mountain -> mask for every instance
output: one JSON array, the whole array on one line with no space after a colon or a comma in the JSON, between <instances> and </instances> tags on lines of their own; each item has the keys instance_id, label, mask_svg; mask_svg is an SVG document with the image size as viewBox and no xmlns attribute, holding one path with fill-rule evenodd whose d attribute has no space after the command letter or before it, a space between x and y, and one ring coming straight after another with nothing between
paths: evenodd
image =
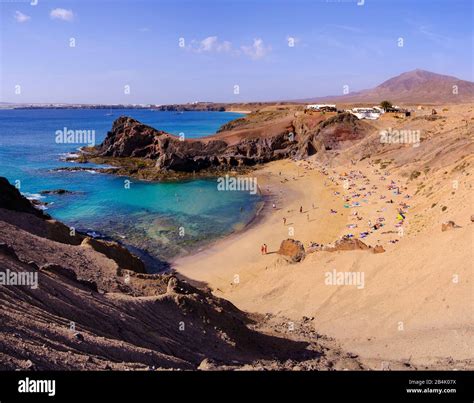
<instances>
[{"instance_id":1,"label":"mountain","mask_svg":"<svg viewBox=\"0 0 474 403\"><path fill-rule=\"evenodd\" d=\"M417 69L412 71L403 73L386 81L374 88L351 93L341 96L329 96L302 100L305 102L313 102L330 101L342 103L362 102L373 103L378 103L384 100L388 100L392 102L413 103L462 103L474 101L474 83L469 81L462 80L455 77L439 74L423 70ZM457 87L457 94L454 92Z\"/></svg>"}]
</instances>

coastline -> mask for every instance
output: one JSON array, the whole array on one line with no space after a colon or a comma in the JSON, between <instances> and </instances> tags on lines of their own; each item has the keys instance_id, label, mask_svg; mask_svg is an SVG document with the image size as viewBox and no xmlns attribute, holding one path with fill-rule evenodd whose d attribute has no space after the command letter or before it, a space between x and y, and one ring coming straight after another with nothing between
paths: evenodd
<instances>
[{"instance_id":1,"label":"coastline","mask_svg":"<svg viewBox=\"0 0 474 403\"><path fill-rule=\"evenodd\" d=\"M306 249L310 241L329 243L338 239L342 232L347 219L347 213L341 210L336 217L328 217L326 213L330 208L334 199L330 192L336 191L339 187L331 183L327 188L324 186L325 178L318 169L302 161L281 160L266 164L252 173L257 179L264 200L264 204L259 214L241 230L216 241L197 253L173 259L171 263L172 268L192 281L194 275L199 282L208 281L211 286L218 284L214 281L224 275L232 277L232 268L227 264L224 270L221 265L210 264L206 266L207 261L200 262L200 268L194 268L194 261L204 259L213 260L214 255L218 261L226 256L231 256L230 261L235 262L235 267L255 264L252 258L257 258L260 253L260 245L266 242L270 250L270 255L276 254L282 240L288 238L293 238L302 241ZM253 248L250 259L242 255L248 250L242 250L241 256L234 256L233 249L234 244L243 245L243 249ZM290 219L295 213L300 204L305 207L303 214L297 213L294 220ZM282 219L285 215L288 219L287 225L283 225ZM294 236L289 235L292 228L294 232ZM311 221L307 224L307 213ZM301 185L298 181L304 181L305 185ZM277 208L271 207L274 202ZM301 187L309 192L302 191ZM314 202L315 209L311 208Z\"/></svg>"},{"instance_id":2,"label":"coastline","mask_svg":"<svg viewBox=\"0 0 474 403\"><path fill-rule=\"evenodd\" d=\"M372 368L379 368L385 362L390 362L393 369L403 369L410 365L420 368L453 367L451 360L466 360L466 342L470 334L464 301L469 298L469 282L460 284L454 294L449 287L439 289L454 260L460 277L470 278L469 268L464 262L469 252L465 247L472 225L449 233L441 233L439 228L441 217L437 217L420 227L417 221L421 211L432 209L432 201L415 196L417 187L396 170L381 181L381 171L368 161L328 168L326 177L320 171L320 165L310 159L297 162L286 160L269 163L254 172L267 199L261 215L244 230L217 241L203 251L173 260L171 267L177 275L197 285L209 287L216 296L229 300L240 309L259 314L281 316L295 322L309 318L314 329L338 340L345 349L359 355L364 363ZM386 252L376 254L361 250L309 253L301 263L290 264L276 253L282 240L289 238L301 241L306 249L310 241L326 244L332 243L348 232L358 233L382 214L385 219L383 229L372 233L362 241L371 247L381 244ZM352 170L359 171L365 175L355 181L355 190L377 186L378 190L356 209L342 207L351 191L345 191L339 178ZM325 273L333 271L363 272L365 276L365 287L343 286L332 287L325 284ZM408 210L405 235L400 238L395 228L398 201L406 200L413 207ZM444 242L450 242L459 255L451 262L442 259ZM470 206L464 205L462 209L452 206L451 218L458 222L464 222ZM389 185L392 180L403 186L403 191L394 204L386 204L393 195ZM284 215L295 228L294 236L288 236L281 220ZM439 322L439 309L449 308L443 321ZM259 248L265 242L270 252L262 256ZM403 319L406 327L405 332L397 331L397 325ZM314 211L311 206L316 192L319 196ZM365 219L359 222L352 216L356 212ZM359 229L350 229L349 223L358 223ZM303 215L296 210L299 205L303 205ZM434 300L436 304L426 305L425 300ZM378 312L383 305L385 314L381 316ZM337 214L329 214L331 208L337 209ZM421 312L416 307L421 305L427 308ZM278 207L274 210L271 205L274 201ZM311 221L305 220L307 210ZM460 368L468 364L462 361Z\"/></svg>"}]
</instances>

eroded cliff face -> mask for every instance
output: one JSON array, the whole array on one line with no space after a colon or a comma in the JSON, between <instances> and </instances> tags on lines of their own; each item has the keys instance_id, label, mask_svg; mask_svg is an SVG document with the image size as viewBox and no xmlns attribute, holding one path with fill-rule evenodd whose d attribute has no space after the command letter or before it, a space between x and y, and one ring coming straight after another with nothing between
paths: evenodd
<instances>
[{"instance_id":1,"label":"eroded cliff face","mask_svg":"<svg viewBox=\"0 0 474 403\"><path fill-rule=\"evenodd\" d=\"M130 117L120 117L114 123L104 142L96 148L96 155L100 157L125 157L151 159L156 161L156 168L163 170L170 170L182 172L196 172L207 169L231 168L242 166L250 166L290 156L295 149L296 143L290 135L291 127L276 135L268 138L250 138L241 140L238 144L231 145L226 141L215 138L209 139L181 140L177 137L143 124Z\"/></svg>"},{"instance_id":2,"label":"eroded cliff face","mask_svg":"<svg viewBox=\"0 0 474 403\"><path fill-rule=\"evenodd\" d=\"M350 113L341 113L327 118L323 115L319 114L311 115L303 115L296 118L294 122L295 132L298 134L299 142L296 154L296 158L304 158L320 152L341 150L357 141L362 140L372 128L365 122L361 121L355 116Z\"/></svg>"},{"instance_id":3,"label":"eroded cliff face","mask_svg":"<svg viewBox=\"0 0 474 403\"><path fill-rule=\"evenodd\" d=\"M226 170L242 167L249 167L284 158L304 158L319 151L339 149L347 142L362 139L365 134L365 127L354 115L344 113L333 116L305 114L280 118L277 122L270 120L258 122L258 126L250 120L247 124L240 119L238 125L225 125L228 129L208 138L184 140L163 131L155 129L129 117L120 117L114 123L104 142L93 150L89 156L107 158L135 158L154 161L155 169L159 171L192 172Z\"/></svg>"}]
</instances>

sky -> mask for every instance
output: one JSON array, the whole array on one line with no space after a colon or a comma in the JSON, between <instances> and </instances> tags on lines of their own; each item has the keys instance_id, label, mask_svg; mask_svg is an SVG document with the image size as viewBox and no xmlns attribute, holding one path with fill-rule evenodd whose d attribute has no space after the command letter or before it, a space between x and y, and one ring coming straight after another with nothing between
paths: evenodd
<instances>
[{"instance_id":1,"label":"sky","mask_svg":"<svg viewBox=\"0 0 474 403\"><path fill-rule=\"evenodd\" d=\"M351 92L373 87L398 74L418 68L473 81L474 0L116 0L0 0L0 101L20 103L141 103L164 104L202 101L233 102L288 100L330 95L342 95L344 87Z\"/></svg>"}]
</instances>

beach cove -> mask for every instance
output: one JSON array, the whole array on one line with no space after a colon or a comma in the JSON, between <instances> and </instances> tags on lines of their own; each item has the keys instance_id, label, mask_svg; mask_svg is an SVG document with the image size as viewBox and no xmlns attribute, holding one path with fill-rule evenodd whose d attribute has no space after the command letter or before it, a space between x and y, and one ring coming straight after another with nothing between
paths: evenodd
<instances>
[{"instance_id":1,"label":"beach cove","mask_svg":"<svg viewBox=\"0 0 474 403\"><path fill-rule=\"evenodd\" d=\"M151 182L97 173L102 166L95 164L79 164L65 160L83 145L57 141L57 131L88 129L94 131L97 142L101 142L115 119L124 114L131 114L149 123L178 135L183 132L188 137L212 135L223 124L242 115L237 113L215 112L157 112L149 110L114 110L110 112L102 110L4 110L0 111L0 174L7 177L12 183L18 183L22 194L35 201L53 217L80 231L88 233L92 236L115 239L123 243L145 260L153 271L165 268L161 263L172 257L187 253L243 227L252 220L259 205L259 195L246 192L222 192L218 190L216 180L211 178L198 178L179 181ZM81 171L67 171L62 168L81 168Z\"/></svg>"}]
</instances>

